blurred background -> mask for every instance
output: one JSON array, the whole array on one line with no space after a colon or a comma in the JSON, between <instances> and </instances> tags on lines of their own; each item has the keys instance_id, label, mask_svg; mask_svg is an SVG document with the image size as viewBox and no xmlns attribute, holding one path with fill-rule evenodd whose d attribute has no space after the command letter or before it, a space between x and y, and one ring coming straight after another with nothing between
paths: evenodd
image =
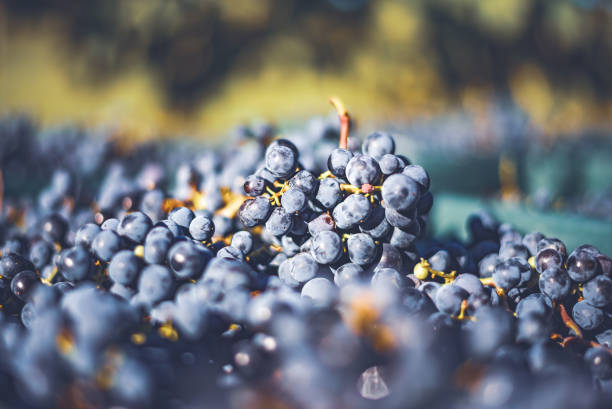
<instances>
[{"instance_id":1,"label":"blurred background","mask_svg":"<svg viewBox=\"0 0 612 409\"><path fill-rule=\"evenodd\" d=\"M355 134L360 136L382 127L397 135L401 149L431 172L437 194L436 223L441 233L464 221L462 211L484 204L519 225L550 231L561 220L588 235L612 238L612 25L612 3L605 0L135 0L0 0L0 116L29 115L36 127L47 129L69 123L88 129L110 125L126 141L183 138L218 144L235 125L265 120L278 125L281 131L303 126L312 115L330 116L329 95L341 96L355 121ZM558 219L546 220L555 211Z\"/></svg>"}]
</instances>

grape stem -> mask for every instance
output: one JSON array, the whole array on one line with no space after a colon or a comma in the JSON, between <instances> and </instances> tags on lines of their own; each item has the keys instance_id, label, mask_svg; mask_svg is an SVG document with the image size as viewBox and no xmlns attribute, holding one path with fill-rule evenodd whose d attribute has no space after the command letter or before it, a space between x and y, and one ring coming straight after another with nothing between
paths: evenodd
<instances>
[{"instance_id":1,"label":"grape stem","mask_svg":"<svg viewBox=\"0 0 612 409\"><path fill-rule=\"evenodd\" d=\"M347 150L348 148L349 122L350 123L349 115L340 99L336 97L330 98L330 102L335 108L339 118L340 122L340 131L339 148Z\"/></svg>"},{"instance_id":2,"label":"grape stem","mask_svg":"<svg viewBox=\"0 0 612 409\"><path fill-rule=\"evenodd\" d=\"M558 307L562 320L566 327L570 328L575 333L578 338L583 338L582 332L577 324L571 319L562 303L558 303Z\"/></svg>"}]
</instances>

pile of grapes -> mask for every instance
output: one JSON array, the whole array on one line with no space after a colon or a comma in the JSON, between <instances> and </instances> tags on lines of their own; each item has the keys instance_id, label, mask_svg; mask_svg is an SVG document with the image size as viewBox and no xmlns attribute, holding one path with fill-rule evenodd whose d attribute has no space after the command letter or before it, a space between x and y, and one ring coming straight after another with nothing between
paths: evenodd
<instances>
[{"instance_id":1,"label":"pile of grapes","mask_svg":"<svg viewBox=\"0 0 612 409\"><path fill-rule=\"evenodd\" d=\"M54 141L24 137L24 126L0 126L3 142L14 141L13 152L29 140L22 167L46 170L48 182L33 198L1 196L0 325L0 406L10 408L370 408L604 408L612 403L612 259L586 244L570 252L560 240L534 232L525 235L479 211L466 222L472 237L468 243L425 237L428 214L434 203L427 171L395 151L394 137L384 132L370 133L359 148L349 136L349 117L339 100L331 99L340 117L340 127L320 120L284 140L269 127L240 128L237 137L225 149L172 151L149 146L129 149L110 138L60 137ZM2 180L9 182L17 166L3 167Z\"/></svg>"}]
</instances>

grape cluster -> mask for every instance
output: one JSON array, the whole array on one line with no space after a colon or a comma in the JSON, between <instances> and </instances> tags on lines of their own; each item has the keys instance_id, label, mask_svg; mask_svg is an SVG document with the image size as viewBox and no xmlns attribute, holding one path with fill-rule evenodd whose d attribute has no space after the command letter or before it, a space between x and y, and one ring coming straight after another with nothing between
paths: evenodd
<instances>
[{"instance_id":1,"label":"grape cluster","mask_svg":"<svg viewBox=\"0 0 612 409\"><path fill-rule=\"evenodd\" d=\"M77 166L56 170L34 200L4 197L0 219L0 402L3 407L105 408L282 407L309 408L419 408L606 407L612 399L612 260L592 246L582 246L569 253L561 241L536 232L525 235L479 211L468 220L470 242L427 238L424 234L433 199L427 171L396 152L393 136L380 131L367 136L360 148L349 137L349 118L339 101L334 101L340 117L340 129L322 122L289 139L274 139L271 127L240 128L233 148L204 151L181 161L188 153L168 154L166 160L150 161L156 155L128 153L106 147L112 166L94 166L90 172L102 176L83 183ZM330 145L339 138L339 148Z\"/></svg>"}]
</instances>

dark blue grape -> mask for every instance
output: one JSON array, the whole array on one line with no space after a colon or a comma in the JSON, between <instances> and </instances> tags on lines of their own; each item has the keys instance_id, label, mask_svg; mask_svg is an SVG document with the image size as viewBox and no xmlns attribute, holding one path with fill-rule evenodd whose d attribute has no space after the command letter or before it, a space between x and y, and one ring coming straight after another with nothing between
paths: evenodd
<instances>
[{"instance_id":1,"label":"dark blue grape","mask_svg":"<svg viewBox=\"0 0 612 409\"><path fill-rule=\"evenodd\" d=\"M506 261L504 261L496 265L495 270L492 275L493 281L495 285L507 291L512 288L516 286L520 282L521 278L521 271L519 267L513 263Z\"/></svg>"},{"instance_id":2,"label":"dark blue grape","mask_svg":"<svg viewBox=\"0 0 612 409\"><path fill-rule=\"evenodd\" d=\"M294 213L299 212L304 209L307 203L307 198L305 193L301 190L297 188L290 188L284 192L281 198L281 202L282 206L286 211L288 213Z\"/></svg>"},{"instance_id":3,"label":"dark blue grape","mask_svg":"<svg viewBox=\"0 0 612 409\"><path fill-rule=\"evenodd\" d=\"M29 295L34 288L35 284L39 282L34 272L29 270L25 270L20 272L13 277L11 281L10 287L13 294L18 298L23 301L27 301Z\"/></svg>"},{"instance_id":4,"label":"dark blue grape","mask_svg":"<svg viewBox=\"0 0 612 409\"><path fill-rule=\"evenodd\" d=\"M271 211L271 206L267 197L263 196L259 196L253 199L247 199L241 206L238 214L241 222L247 227L254 227L265 222L268 218Z\"/></svg>"},{"instance_id":5,"label":"dark blue grape","mask_svg":"<svg viewBox=\"0 0 612 409\"><path fill-rule=\"evenodd\" d=\"M411 284L411 282L402 278L401 274L396 270L392 268L380 268L375 271L371 279L371 285L375 287L380 287L391 288L399 290L403 289Z\"/></svg>"},{"instance_id":6,"label":"dark blue grape","mask_svg":"<svg viewBox=\"0 0 612 409\"><path fill-rule=\"evenodd\" d=\"M588 331L597 329L603 322L605 317L604 312L600 309L591 305L585 301L580 301L574 305L572 312L572 316L577 325L578 325L583 329Z\"/></svg>"},{"instance_id":7,"label":"dark blue grape","mask_svg":"<svg viewBox=\"0 0 612 409\"><path fill-rule=\"evenodd\" d=\"M612 279L609 278L603 275L599 275L594 278L586 282L583 286L582 293L585 301L594 306L599 307L604 307L612 303Z\"/></svg>"},{"instance_id":8,"label":"dark blue grape","mask_svg":"<svg viewBox=\"0 0 612 409\"><path fill-rule=\"evenodd\" d=\"M316 277L307 282L302 288L301 293L301 297L311 299L316 306L329 306L334 302L337 296L337 287L332 282L325 278L321 277Z\"/></svg>"},{"instance_id":9,"label":"dark blue grape","mask_svg":"<svg viewBox=\"0 0 612 409\"><path fill-rule=\"evenodd\" d=\"M82 281L88 277L93 268L93 261L90 255L90 253L80 246L76 246L62 251L60 261L58 265L59 271L66 280L73 282Z\"/></svg>"},{"instance_id":10,"label":"dark blue grape","mask_svg":"<svg viewBox=\"0 0 612 409\"><path fill-rule=\"evenodd\" d=\"M334 230L335 224L333 218L327 213L323 213L308 223L308 231L311 236L313 236L317 233L321 231L330 231Z\"/></svg>"},{"instance_id":11,"label":"dark blue grape","mask_svg":"<svg viewBox=\"0 0 612 409\"><path fill-rule=\"evenodd\" d=\"M326 178L320 181L315 198L324 208L329 209L333 208L336 204L340 202L342 196L340 188L340 183L336 179L330 178Z\"/></svg>"},{"instance_id":12,"label":"dark blue grape","mask_svg":"<svg viewBox=\"0 0 612 409\"><path fill-rule=\"evenodd\" d=\"M347 230L356 226L365 220L366 220L371 210L371 205L369 200L365 196L358 194L351 194L343 201L335 207L332 213L335 222L338 228Z\"/></svg>"},{"instance_id":13,"label":"dark blue grape","mask_svg":"<svg viewBox=\"0 0 612 409\"><path fill-rule=\"evenodd\" d=\"M155 189L146 192L143 196L140 205L140 210L146 215L154 222L161 220L165 215L165 213L162 208L164 202L165 196L161 190Z\"/></svg>"},{"instance_id":14,"label":"dark blue grape","mask_svg":"<svg viewBox=\"0 0 612 409\"><path fill-rule=\"evenodd\" d=\"M435 296L435 304L439 311L451 315L459 315L462 301L468 299L469 293L463 288L450 284L445 284L438 289Z\"/></svg>"},{"instance_id":15,"label":"dark blue grape","mask_svg":"<svg viewBox=\"0 0 612 409\"><path fill-rule=\"evenodd\" d=\"M265 193L266 185L266 180L260 176L254 175L249 175L244 182L243 189L245 193L250 196L259 196Z\"/></svg>"},{"instance_id":16,"label":"dark blue grape","mask_svg":"<svg viewBox=\"0 0 612 409\"><path fill-rule=\"evenodd\" d=\"M119 220L116 218L107 218L101 225L101 230L109 230L115 232L117 231L119 224Z\"/></svg>"},{"instance_id":17,"label":"dark blue grape","mask_svg":"<svg viewBox=\"0 0 612 409\"><path fill-rule=\"evenodd\" d=\"M379 184L382 173L376 160L370 156L366 155L357 155L348 162L345 173L347 179L352 185L360 187L365 184L375 185Z\"/></svg>"},{"instance_id":18,"label":"dark blue grape","mask_svg":"<svg viewBox=\"0 0 612 409\"><path fill-rule=\"evenodd\" d=\"M534 256L538 253L537 248L538 242L545 238L543 234L539 232L534 232L527 234L523 237L522 242L523 245L528 248L531 256Z\"/></svg>"},{"instance_id":19,"label":"dark blue grape","mask_svg":"<svg viewBox=\"0 0 612 409\"><path fill-rule=\"evenodd\" d=\"M567 271L572 280L581 283L589 280L597 274L599 269L599 264L593 252L582 249L571 253L567 260Z\"/></svg>"},{"instance_id":20,"label":"dark blue grape","mask_svg":"<svg viewBox=\"0 0 612 409\"><path fill-rule=\"evenodd\" d=\"M313 236L310 250L311 254L315 261L321 264L330 264L338 260L343 253L343 246L340 237L334 231L322 231Z\"/></svg>"},{"instance_id":21,"label":"dark blue grape","mask_svg":"<svg viewBox=\"0 0 612 409\"><path fill-rule=\"evenodd\" d=\"M336 285L340 287L353 283L358 282L360 278L363 273L363 269L359 265L351 263L347 263L339 267L334 273L334 281Z\"/></svg>"},{"instance_id":22,"label":"dark blue grape","mask_svg":"<svg viewBox=\"0 0 612 409\"><path fill-rule=\"evenodd\" d=\"M235 233L232 237L230 245L242 251L242 253L246 255L252 251L254 242L253 236L250 232L246 231L240 231Z\"/></svg>"},{"instance_id":23,"label":"dark blue grape","mask_svg":"<svg viewBox=\"0 0 612 409\"><path fill-rule=\"evenodd\" d=\"M532 344L546 341L550 338L551 328L550 321L548 317L537 313L530 313L522 316L518 321L517 341Z\"/></svg>"},{"instance_id":24,"label":"dark blue grape","mask_svg":"<svg viewBox=\"0 0 612 409\"><path fill-rule=\"evenodd\" d=\"M347 251L351 262L361 266L370 264L375 261L377 254L377 247L372 238L366 233L351 234L346 243Z\"/></svg>"},{"instance_id":25,"label":"dark blue grape","mask_svg":"<svg viewBox=\"0 0 612 409\"><path fill-rule=\"evenodd\" d=\"M594 377L604 380L612 379L612 355L606 348L598 347L594 347L587 350L584 355L584 359Z\"/></svg>"},{"instance_id":26,"label":"dark blue grape","mask_svg":"<svg viewBox=\"0 0 612 409\"><path fill-rule=\"evenodd\" d=\"M538 242L537 247L537 251L539 252L545 249L552 249L556 251L561 255L562 259L565 259L567 256L567 252L566 247L562 241L556 238L544 238Z\"/></svg>"},{"instance_id":27,"label":"dark blue grape","mask_svg":"<svg viewBox=\"0 0 612 409\"><path fill-rule=\"evenodd\" d=\"M195 217L194 213L189 208L183 207L177 207L170 212L168 218L179 226L185 229L189 229L190 223Z\"/></svg>"},{"instance_id":28,"label":"dark blue grape","mask_svg":"<svg viewBox=\"0 0 612 409\"><path fill-rule=\"evenodd\" d=\"M51 214L44 219L42 223L41 228L42 234L45 239L53 243L63 243L66 237L69 227L67 220L62 216L58 214Z\"/></svg>"},{"instance_id":29,"label":"dark blue grape","mask_svg":"<svg viewBox=\"0 0 612 409\"><path fill-rule=\"evenodd\" d=\"M377 131L367 136L362 145L362 151L363 153L372 157L377 160L380 160L384 155L389 154L393 154L395 151L395 143L393 138L389 133Z\"/></svg>"},{"instance_id":30,"label":"dark blue grape","mask_svg":"<svg viewBox=\"0 0 612 409\"><path fill-rule=\"evenodd\" d=\"M293 220L292 215L287 213L283 207L275 207L270 214L268 219L265 224L265 230L271 234L275 236L280 236L288 232L291 228Z\"/></svg>"},{"instance_id":31,"label":"dark blue grape","mask_svg":"<svg viewBox=\"0 0 612 409\"><path fill-rule=\"evenodd\" d=\"M482 284L478 277L472 274L464 273L457 276L453 282L453 285L459 286L465 290L470 294L477 294L483 292L484 289Z\"/></svg>"},{"instance_id":32,"label":"dark blue grape","mask_svg":"<svg viewBox=\"0 0 612 409\"><path fill-rule=\"evenodd\" d=\"M536 270L541 273L550 268L560 268L563 264L563 258L559 252L552 248L546 248L541 250L536 254L535 259Z\"/></svg>"},{"instance_id":33,"label":"dark blue grape","mask_svg":"<svg viewBox=\"0 0 612 409\"><path fill-rule=\"evenodd\" d=\"M554 301L558 301L566 297L569 293L571 289L571 280L568 274L563 269L556 267L546 269L540 276L539 283L540 291L548 296Z\"/></svg>"},{"instance_id":34,"label":"dark blue grape","mask_svg":"<svg viewBox=\"0 0 612 409\"><path fill-rule=\"evenodd\" d=\"M200 245L196 245L189 241L180 241L171 247L168 253L168 264L177 278L181 279L192 278L196 278L200 276L204 270L206 266L213 256L212 252L207 248Z\"/></svg>"},{"instance_id":35,"label":"dark blue grape","mask_svg":"<svg viewBox=\"0 0 612 409\"><path fill-rule=\"evenodd\" d=\"M317 188L318 182L317 178L310 172L306 170L302 170L297 173L289 180L289 184L290 188L295 188L300 190L307 195L311 195L315 190Z\"/></svg>"},{"instance_id":36,"label":"dark blue grape","mask_svg":"<svg viewBox=\"0 0 612 409\"><path fill-rule=\"evenodd\" d=\"M29 254L29 258L32 263L37 270L41 269L50 262L53 251L49 244L46 242L41 240L36 242L31 246Z\"/></svg>"},{"instance_id":37,"label":"dark blue grape","mask_svg":"<svg viewBox=\"0 0 612 409\"><path fill-rule=\"evenodd\" d=\"M101 230L99 226L93 223L87 223L79 228L76 233L75 238L75 245L80 245L85 247L90 248L95 237Z\"/></svg>"},{"instance_id":38,"label":"dark blue grape","mask_svg":"<svg viewBox=\"0 0 612 409\"><path fill-rule=\"evenodd\" d=\"M386 175L390 175L398 172L402 170L403 166L402 161L392 154L386 154L381 158L379 160L379 165L383 174Z\"/></svg>"},{"instance_id":39,"label":"dark blue grape","mask_svg":"<svg viewBox=\"0 0 612 409\"><path fill-rule=\"evenodd\" d=\"M382 196L386 206L399 211L407 210L416 203L419 197L418 185L413 179L403 174L395 174L390 176L383 182L382 189Z\"/></svg>"},{"instance_id":40,"label":"dark blue grape","mask_svg":"<svg viewBox=\"0 0 612 409\"><path fill-rule=\"evenodd\" d=\"M121 249L121 240L119 236L114 232L110 230L103 230L95 237L92 243L92 249L98 258L104 261L110 261L112 257L115 253Z\"/></svg>"},{"instance_id":41,"label":"dark blue grape","mask_svg":"<svg viewBox=\"0 0 612 409\"><path fill-rule=\"evenodd\" d=\"M523 299L517 304L516 309L516 314L518 318L519 318L530 313L534 313L548 317L552 314L552 302L550 298L544 294L539 293L535 293L530 295Z\"/></svg>"},{"instance_id":42,"label":"dark blue grape","mask_svg":"<svg viewBox=\"0 0 612 409\"><path fill-rule=\"evenodd\" d=\"M330 154L327 161L327 166L330 172L335 176L344 179L346 178L346 168L349 162L353 157L353 153L345 149L339 148L335 148Z\"/></svg>"},{"instance_id":43,"label":"dark blue grape","mask_svg":"<svg viewBox=\"0 0 612 409\"><path fill-rule=\"evenodd\" d=\"M140 295L143 301L152 304L156 303L169 296L173 285L172 277L170 272L166 267L157 265L151 265L144 268L141 273L138 284L139 297Z\"/></svg>"},{"instance_id":44,"label":"dark blue grape","mask_svg":"<svg viewBox=\"0 0 612 409\"><path fill-rule=\"evenodd\" d=\"M140 270L140 259L135 255L133 251L123 250L116 253L113 257L108 268L109 276L113 282L123 285L131 285L136 279Z\"/></svg>"},{"instance_id":45,"label":"dark blue grape","mask_svg":"<svg viewBox=\"0 0 612 409\"><path fill-rule=\"evenodd\" d=\"M430 178L427 172L422 166L418 165L408 165L403 169L402 174L406 175L412 179L418 184L420 188L422 193L429 190L430 184Z\"/></svg>"},{"instance_id":46,"label":"dark blue grape","mask_svg":"<svg viewBox=\"0 0 612 409\"><path fill-rule=\"evenodd\" d=\"M393 228L387 220L385 216L385 208L381 206L374 206L368 217L364 222L359 225L359 229L363 232L367 233L375 239L383 239L389 235L392 232Z\"/></svg>"},{"instance_id":47,"label":"dark blue grape","mask_svg":"<svg viewBox=\"0 0 612 409\"><path fill-rule=\"evenodd\" d=\"M215 232L215 226L213 222L210 218L203 216L196 216L191 222L189 226L189 231L192 238L196 240L201 241L210 240L213 236Z\"/></svg>"},{"instance_id":48,"label":"dark blue grape","mask_svg":"<svg viewBox=\"0 0 612 409\"><path fill-rule=\"evenodd\" d=\"M136 243L143 243L146 236L152 225L151 219L148 216L141 212L134 212L126 215L122 218L118 227L117 232L120 235L127 238Z\"/></svg>"},{"instance_id":49,"label":"dark blue grape","mask_svg":"<svg viewBox=\"0 0 612 409\"><path fill-rule=\"evenodd\" d=\"M234 247L230 246L226 246L222 248L217 252L216 257L223 258L227 258L234 259L240 261L244 261L245 256L244 255L242 251Z\"/></svg>"},{"instance_id":50,"label":"dark blue grape","mask_svg":"<svg viewBox=\"0 0 612 409\"><path fill-rule=\"evenodd\" d=\"M417 231L408 231L394 227L389 243L399 249L404 250L409 249L412 244L418 236L419 232ZM418 224L415 226L418 231Z\"/></svg>"},{"instance_id":51,"label":"dark blue grape","mask_svg":"<svg viewBox=\"0 0 612 409\"><path fill-rule=\"evenodd\" d=\"M282 178L288 178L295 172L298 158L297 149L293 143L283 139L279 139L270 144L266 150L265 155L265 165L268 170L277 177Z\"/></svg>"}]
</instances>

